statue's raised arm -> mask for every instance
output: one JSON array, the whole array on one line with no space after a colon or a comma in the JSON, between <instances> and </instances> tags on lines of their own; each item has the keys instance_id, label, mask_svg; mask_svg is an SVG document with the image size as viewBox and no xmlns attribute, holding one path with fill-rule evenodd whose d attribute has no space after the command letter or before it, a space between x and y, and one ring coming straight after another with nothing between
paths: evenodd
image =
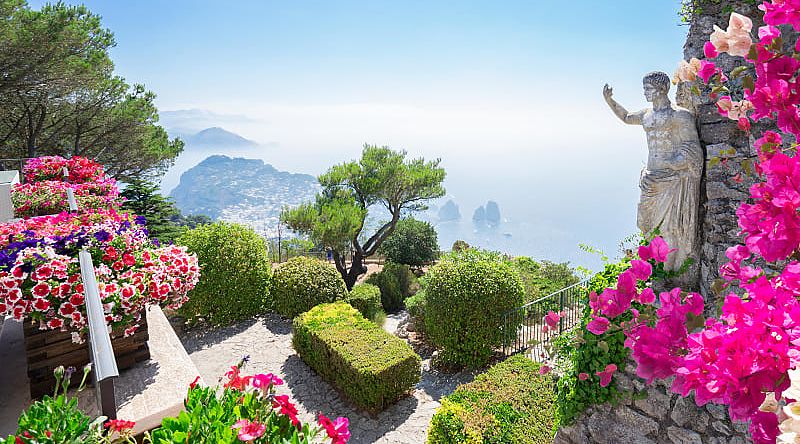
<instances>
[{"instance_id":1,"label":"statue's raised arm","mask_svg":"<svg viewBox=\"0 0 800 444\"><path fill-rule=\"evenodd\" d=\"M625 123L632 125L642 125L643 110L635 113L629 113L626 109L613 99L613 89L606 83L603 89L603 95L608 105L617 117Z\"/></svg>"}]
</instances>

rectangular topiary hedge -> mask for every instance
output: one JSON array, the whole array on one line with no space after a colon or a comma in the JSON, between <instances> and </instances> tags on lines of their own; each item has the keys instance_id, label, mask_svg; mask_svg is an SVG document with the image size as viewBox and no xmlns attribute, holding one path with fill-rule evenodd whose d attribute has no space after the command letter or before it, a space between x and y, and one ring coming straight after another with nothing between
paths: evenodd
<instances>
[{"instance_id":1,"label":"rectangular topiary hedge","mask_svg":"<svg viewBox=\"0 0 800 444\"><path fill-rule=\"evenodd\" d=\"M553 442L554 434L553 430L555 411L554 406L555 398L553 378L549 375L539 375L539 364L520 354L511 357L477 376L473 382L460 386L451 394L442 399L442 404L431 420L427 440L428 444L491 443L526 444L549 444Z\"/></svg>"},{"instance_id":2,"label":"rectangular topiary hedge","mask_svg":"<svg viewBox=\"0 0 800 444\"><path fill-rule=\"evenodd\" d=\"M377 325L367 320L354 308L342 301L317 306L295 318L293 322L293 346L303 360L324 379L336 387L356 405L370 412L381 411L399 399L420 381L420 358L405 341L390 334Z\"/></svg>"}]
</instances>

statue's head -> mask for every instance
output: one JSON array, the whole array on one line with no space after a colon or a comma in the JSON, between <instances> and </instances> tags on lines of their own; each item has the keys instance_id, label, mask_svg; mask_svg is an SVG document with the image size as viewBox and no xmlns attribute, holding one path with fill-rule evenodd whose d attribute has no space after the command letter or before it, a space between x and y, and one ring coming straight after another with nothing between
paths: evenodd
<instances>
[{"instance_id":1,"label":"statue's head","mask_svg":"<svg viewBox=\"0 0 800 444\"><path fill-rule=\"evenodd\" d=\"M657 71L646 74L643 80L644 95L648 102L653 102L654 99L659 96L665 96L668 94L670 87L670 77L666 73Z\"/></svg>"}]
</instances>

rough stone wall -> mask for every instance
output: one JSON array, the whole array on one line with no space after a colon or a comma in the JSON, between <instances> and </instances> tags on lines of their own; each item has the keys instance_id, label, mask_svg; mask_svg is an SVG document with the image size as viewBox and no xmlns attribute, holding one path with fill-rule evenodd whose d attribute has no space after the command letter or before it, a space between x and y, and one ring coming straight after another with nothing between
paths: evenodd
<instances>
[{"instance_id":1,"label":"rough stone wall","mask_svg":"<svg viewBox=\"0 0 800 444\"><path fill-rule=\"evenodd\" d=\"M719 275L718 268L726 262L725 251L728 247L742 242L737 221L736 210L741 202L747 198L752 179L747 174L740 174L742 181L738 182L733 179L738 173L742 173L741 162L753 158L752 144L748 134L738 129L736 122L720 115L707 89L699 96L692 95L688 86L683 84L678 88L677 104L695 112L700 139L706 154L706 161L701 191L701 222L700 230L701 248L699 260L700 274L699 290L712 307L716 295L711 288ZM755 19L761 15L750 0L734 0L715 3L707 1L703 3L702 13L692 19L684 49L684 57L687 61L694 57L704 59L703 47L715 24L724 29L727 25L729 14L724 7L731 6L735 11ZM722 54L714 62L728 73L735 67L744 64L743 59ZM729 158L725 163L712 166L708 164L714 156L720 156L720 150L735 149L735 156L723 155ZM741 81L732 81L734 88L741 88ZM754 28L762 25L754 19ZM761 129L756 126L754 132Z\"/></svg>"},{"instance_id":2,"label":"rough stone wall","mask_svg":"<svg viewBox=\"0 0 800 444\"><path fill-rule=\"evenodd\" d=\"M607 404L590 407L574 425L560 429L555 437L554 444L616 444L620 443L643 444L746 444L751 442L746 423L732 423L728 416L727 407L711 404L701 407L696 406L693 397L685 398L669 392L669 382L662 381L648 386L633 373L631 365L624 373L615 376L617 387L629 394L624 401L614 406Z\"/></svg>"}]
</instances>

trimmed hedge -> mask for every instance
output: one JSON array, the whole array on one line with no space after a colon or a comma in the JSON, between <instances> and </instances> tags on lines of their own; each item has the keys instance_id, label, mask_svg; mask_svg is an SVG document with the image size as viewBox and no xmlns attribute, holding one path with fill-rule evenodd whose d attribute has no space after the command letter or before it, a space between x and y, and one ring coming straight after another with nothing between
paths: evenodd
<instances>
[{"instance_id":1,"label":"trimmed hedge","mask_svg":"<svg viewBox=\"0 0 800 444\"><path fill-rule=\"evenodd\" d=\"M366 283L362 283L354 286L344 300L355 308L366 318L374 322L381 310L381 295L379 287Z\"/></svg>"},{"instance_id":2,"label":"trimmed hedge","mask_svg":"<svg viewBox=\"0 0 800 444\"><path fill-rule=\"evenodd\" d=\"M427 440L427 444L492 443L529 444L549 444L553 442L554 407L555 401L554 385L551 376L538 374L540 365L521 355L515 355L478 376L473 382L460 386L451 394L442 399L442 404L431 420Z\"/></svg>"},{"instance_id":3,"label":"trimmed hedge","mask_svg":"<svg viewBox=\"0 0 800 444\"><path fill-rule=\"evenodd\" d=\"M347 293L346 286L339 273L331 264L317 259L306 257L295 257L277 267L273 273L272 290L273 309L281 315L292 318L310 309L319 304L343 299Z\"/></svg>"},{"instance_id":4,"label":"trimmed hedge","mask_svg":"<svg viewBox=\"0 0 800 444\"><path fill-rule=\"evenodd\" d=\"M440 349L442 361L452 364L479 368L487 364L496 349L512 338L502 336L503 314L522 305L524 296L523 286L517 271L508 263L468 250L467 256L447 258L430 269L426 275L424 320L426 335L434 345ZM521 319L511 319L508 331L513 331L521 323Z\"/></svg>"},{"instance_id":5,"label":"trimmed hedge","mask_svg":"<svg viewBox=\"0 0 800 444\"><path fill-rule=\"evenodd\" d=\"M419 382L421 375L420 367L421 359L405 341L388 333L374 323L367 320L354 308L343 302L319 305L295 318L293 322L293 346L301 358L324 379L335 386L356 405L370 412L382 411L407 393Z\"/></svg>"},{"instance_id":6,"label":"trimmed hedge","mask_svg":"<svg viewBox=\"0 0 800 444\"><path fill-rule=\"evenodd\" d=\"M222 222L199 226L182 234L175 243L187 246L189 251L197 254L201 270L201 275L198 285L189 292L189 301L180 308L179 313L192 323L200 319L213 325L222 325L262 314L269 308L269 292L271 272L271 264L266 253L267 249L263 238L246 226Z\"/></svg>"},{"instance_id":7,"label":"trimmed hedge","mask_svg":"<svg viewBox=\"0 0 800 444\"><path fill-rule=\"evenodd\" d=\"M378 286L381 293L381 302L383 307L386 312L394 312L403 308L403 304L405 299L414 294L418 285L416 277L413 273L408 265L399 264L391 262L386 262L381 272L370 275L365 282Z\"/></svg>"},{"instance_id":8,"label":"trimmed hedge","mask_svg":"<svg viewBox=\"0 0 800 444\"><path fill-rule=\"evenodd\" d=\"M436 260L439 252L438 238L436 230L429 222L417 220L412 217L407 217L398 221L394 231L379 247L378 253L386 256L389 261L416 267L423 266Z\"/></svg>"}]
</instances>

